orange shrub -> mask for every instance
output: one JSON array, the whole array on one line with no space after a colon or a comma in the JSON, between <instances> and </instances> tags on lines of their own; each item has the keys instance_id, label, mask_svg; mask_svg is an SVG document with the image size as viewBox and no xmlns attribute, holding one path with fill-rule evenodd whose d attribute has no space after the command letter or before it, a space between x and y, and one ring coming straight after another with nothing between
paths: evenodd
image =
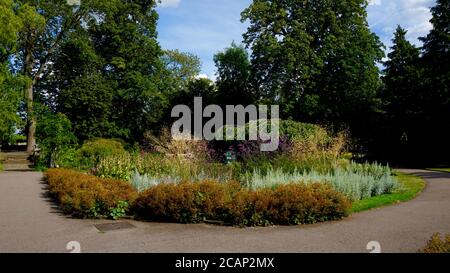
<instances>
[{"instance_id":1,"label":"orange shrub","mask_svg":"<svg viewBox=\"0 0 450 273\"><path fill-rule=\"evenodd\" d=\"M281 185L273 189L263 189L255 191L246 190L242 190L235 194L232 202L228 204L228 221L237 225L264 226L276 224L285 225L290 225L309 224L313 223L340 219L348 215L351 207L350 201L346 197L332 189L330 186L322 183L316 183L311 185L295 184L291 184Z\"/></svg>"},{"instance_id":2,"label":"orange shrub","mask_svg":"<svg viewBox=\"0 0 450 273\"><path fill-rule=\"evenodd\" d=\"M234 183L223 184L211 181L205 181L197 183L186 182L179 184L162 184L154 187L140 194L135 203L134 211L138 217L146 220L167 221L186 223L196 223L206 220L221 220L231 224L245 226L265 226L274 224L291 225L306 224L330 220L340 219L348 215L351 205L349 200L341 194L333 190L330 186L319 183L310 185L290 184L279 186L273 189L263 189L255 191L240 188L238 184Z\"/></svg>"},{"instance_id":3,"label":"orange shrub","mask_svg":"<svg viewBox=\"0 0 450 273\"><path fill-rule=\"evenodd\" d=\"M110 211L118 206L119 201L124 201L129 203L133 202L137 195L137 193L129 183L123 181L110 179L104 179L70 170L62 169L49 169L44 175L45 179L49 186L49 190L61 206L64 212L79 217L95 217L101 215L109 215Z\"/></svg>"},{"instance_id":4,"label":"orange shrub","mask_svg":"<svg viewBox=\"0 0 450 273\"><path fill-rule=\"evenodd\" d=\"M423 249L419 250L420 253L450 253L450 234L446 234L444 238L442 238L440 233L434 233L431 238Z\"/></svg>"},{"instance_id":5,"label":"orange shrub","mask_svg":"<svg viewBox=\"0 0 450 273\"><path fill-rule=\"evenodd\" d=\"M135 203L133 210L139 218L147 220L165 221L169 221L185 223L195 223L203 221L206 219L219 219L223 213L227 203L231 202L231 193L238 187L238 183L231 183L223 184L213 181L205 181L197 183L185 182L178 184L162 184L155 186L140 194Z\"/></svg>"}]
</instances>

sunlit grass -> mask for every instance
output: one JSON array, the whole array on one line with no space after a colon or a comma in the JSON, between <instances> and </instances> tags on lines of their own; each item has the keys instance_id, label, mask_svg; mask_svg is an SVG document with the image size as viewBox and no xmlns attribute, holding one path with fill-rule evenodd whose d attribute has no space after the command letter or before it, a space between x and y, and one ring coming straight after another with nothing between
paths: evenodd
<instances>
[{"instance_id":1,"label":"sunlit grass","mask_svg":"<svg viewBox=\"0 0 450 273\"><path fill-rule=\"evenodd\" d=\"M359 201L354 202L352 206L352 212L359 212L371 209L393 204L408 201L414 198L424 189L425 185L425 181L421 178L415 175L396 172L393 174L401 186L391 194L386 194L369 198L363 199Z\"/></svg>"}]
</instances>

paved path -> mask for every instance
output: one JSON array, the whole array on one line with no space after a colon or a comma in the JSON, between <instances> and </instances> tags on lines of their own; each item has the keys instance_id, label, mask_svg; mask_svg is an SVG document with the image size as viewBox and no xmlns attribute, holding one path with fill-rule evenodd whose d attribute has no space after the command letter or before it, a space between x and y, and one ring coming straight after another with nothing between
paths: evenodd
<instances>
[{"instance_id":1,"label":"paved path","mask_svg":"<svg viewBox=\"0 0 450 273\"><path fill-rule=\"evenodd\" d=\"M137 227L133 229L100 233L92 225L108 221L71 219L61 215L51 202L45 197L45 186L41 181L41 174L33 172L5 172L0 174L0 252L67 252L66 245L69 241L79 241L83 252L368 252L365 247L369 241L380 241L383 252L415 252L422 247L434 232L450 233L450 174L417 170L404 170L408 172L417 174L427 179L427 188L419 197L409 202L356 214L342 221L308 226L286 227L250 228L219 227L204 224L190 225L135 222L129 221Z\"/></svg>"}]
</instances>

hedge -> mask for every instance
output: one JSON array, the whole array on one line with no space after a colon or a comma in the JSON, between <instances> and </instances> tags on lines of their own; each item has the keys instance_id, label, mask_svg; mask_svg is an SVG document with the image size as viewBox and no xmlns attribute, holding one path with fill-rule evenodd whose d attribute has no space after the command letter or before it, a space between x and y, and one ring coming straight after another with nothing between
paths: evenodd
<instances>
[{"instance_id":1,"label":"hedge","mask_svg":"<svg viewBox=\"0 0 450 273\"><path fill-rule=\"evenodd\" d=\"M140 194L127 182L119 180L105 179L66 169L50 169L45 174L45 179L49 186L50 191L65 213L71 214L76 217L90 217L107 216L115 219L127 213L135 215L137 219L152 221L187 223L198 223L207 220L218 220L229 224L241 226L296 225L313 223L341 219L349 214L351 206L350 201L343 195L335 191L327 184L322 183L302 184L294 183L281 185L268 189L250 190L246 188L242 188L238 182L221 183L214 181L172 183L164 183L154 186Z\"/></svg>"},{"instance_id":2,"label":"hedge","mask_svg":"<svg viewBox=\"0 0 450 273\"><path fill-rule=\"evenodd\" d=\"M155 186L140 194L135 203L133 210L138 218L151 221L167 221L185 223L195 223L207 220L219 220L233 225L246 226L291 225L307 224L340 219L348 215L351 207L350 201L341 194L335 191L328 185L321 183L316 183L307 185L299 184L292 184L282 185L272 189L264 189L253 191L241 188L237 183L230 183L222 184L211 180L197 183L186 182L179 184L163 184Z\"/></svg>"},{"instance_id":3,"label":"hedge","mask_svg":"<svg viewBox=\"0 0 450 273\"><path fill-rule=\"evenodd\" d=\"M110 179L104 179L70 170L62 169L49 169L44 175L45 180L49 186L49 191L60 205L63 211L74 216L83 218L88 217L108 216L114 218L121 215L115 215L119 212L123 211L125 204L132 204L138 194L129 183L123 181Z\"/></svg>"}]
</instances>

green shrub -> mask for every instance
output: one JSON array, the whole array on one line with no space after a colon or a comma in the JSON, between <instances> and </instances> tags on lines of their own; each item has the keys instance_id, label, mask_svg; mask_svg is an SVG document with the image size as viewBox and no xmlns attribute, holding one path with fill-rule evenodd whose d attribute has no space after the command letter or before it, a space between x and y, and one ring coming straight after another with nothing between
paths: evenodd
<instances>
[{"instance_id":1,"label":"green shrub","mask_svg":"<svg viewBox=\"0 0 450 273\"><path fill-rule=\"evenodd\" d=\"M349 200L326 185L316 183L311 185L291 184L279 186L273 189L263 189L255 191L240 188L239 184L235 182L225 183L220 183L212 181L205 181L197 183L183 182L179 184L171 183L164 183L154 186L140 194L135 203L133 210L138 218L154 221L168 221L184 223L196 223L206 220L220 220L231 224L243 226L264 226L276 224L289 225L305 224L338 219L348 215L351 206Z\"/></svg>"},{"instance_id":2,"label":"green shrub","mask_svg":"<svg viewBox=\"0 0 450 273\"><path fill-rule=\"evenodd\" d=\"M36 131L36 138L40 149L39 158L35 158L36 165L48 167L54 167L59 166L67 160L64 158L67 153L78 141L72 131L72 126L68 117L60 113L53 113L49 108L42 106L37 107L39 115Z\"/></svg>"},{"instance_id":3,"label":"green shrub","mask_svg":"<svg viewBox=\"0 0 450 273\"><path fill-rule=\"evenodd\" d=\"M149 153L143 154L133 154L126 153L116 155L108 156L100 160L95 169L94 174L103 178L112 178L130 181L141 189L147 189L137 185L142 185L158 183L158 181L170 181L174 182L184 180L194 181L209 180L215 180L224 181L231 180L234 176L235 168L236 164L227 165L216 163L209 163L198 161L192 161L181 158Z\"/></svg>"},{"instance_id":4,"label":"green shrub","mask_svg":"<svg viewBox=\"0 0 450 273\"><path fill-rule=\"evenodd\" d=\"M435 233L428 242L426 247L422 248L424 249L419 250L419 252L424 253L445 253L450 254L450 234L445 235L445 239L442 239L440 234L439 233Z\"/></svg>"},{"instance_id":5,"label":"green shrub","mask_svg":"<svg viewBox=\"0 0 450 273\"><path fill-rule=\"evenodd\" d=\"M124 148L124 144L121 140L113 139L103 139L99 139L89 140L84 143L80 149L80 155L83 159L85 165L90 165L90 167L94 167L100 160L106 157L113 155L118 155L126 153L126 151Z\"/></svg>"},{"instance_id":6,"label":"green shrub","mask_svg":"<svg viewBox=\"0 0 450 273\"><path fill-rule=\"evenodd\" d=\"M297 122L289 120L281 120L279 124L280 130L280 135L285 136L292 140L303 139L307 139L319 134L326 136L329 136L325 129L317 125L305 123Z\"/></svg>"},{"instance_id":7,"label":"green shrub","mask_svg":"<svg viewBox=\"0 0 450 273\"><path fill-rule=\"evenodd\" d=\"M65 213L71 214L77 217L90 217L105 216L117 215L124 210L123 202L131 203L136 197L136 191L126 182L109 179L103 179L93 176L70 170L60 169L49 169L45 174L45 179L49 186L49 190L55 198Z\"/></svg>"}]
</instances>

